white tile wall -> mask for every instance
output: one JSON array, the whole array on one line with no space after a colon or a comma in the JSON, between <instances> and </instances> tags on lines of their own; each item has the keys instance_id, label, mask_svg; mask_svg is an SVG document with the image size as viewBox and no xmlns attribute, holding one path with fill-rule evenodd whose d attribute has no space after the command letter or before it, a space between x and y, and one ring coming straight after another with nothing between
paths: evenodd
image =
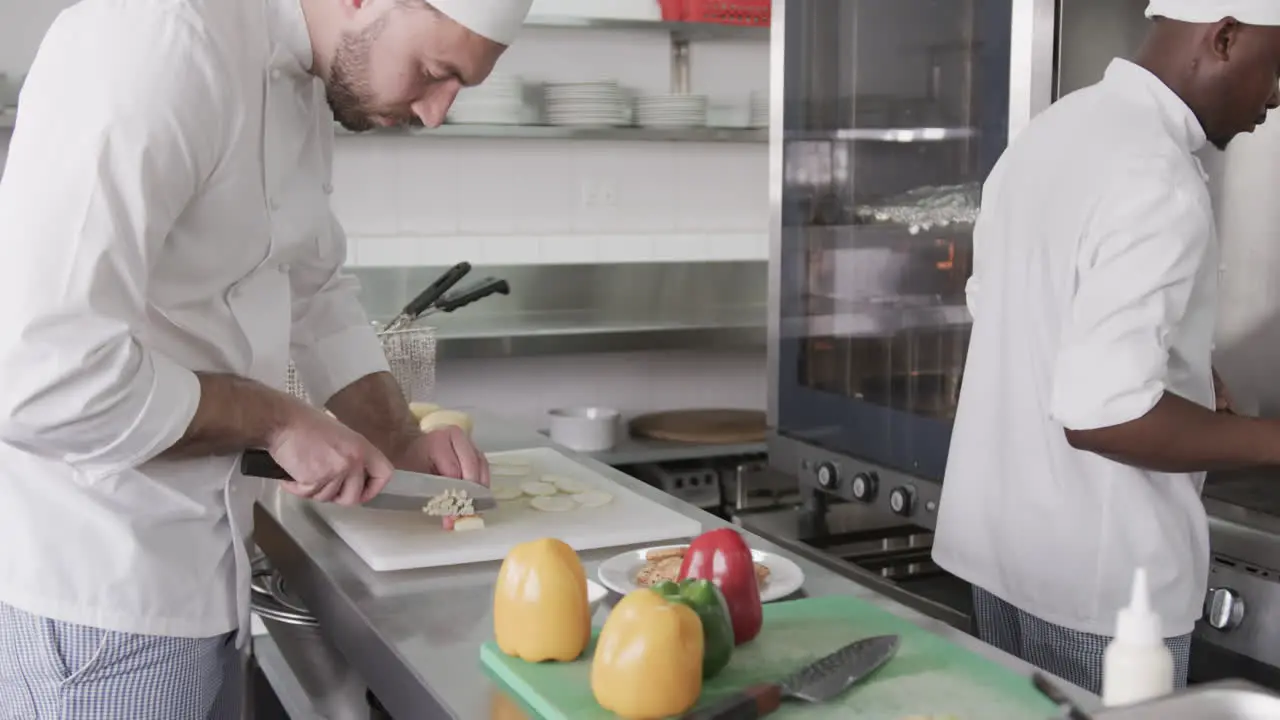
<instances>
[{"instance_id":1,"label":"white tile wall","mask_svg":"<svg viewBox=\"0 0 1280 720\"><path fill-rule=\"evenodd\" d=\"M351 239L350 261L359 266L438 265L463 259L487 263L518 264L724 260L755 260L767 258L767 147L752 144L620 142L340 136L335 153L335 208ZM499 63L498 72L521 75L530 82L614 78L640 92L664 92L670 85L670 52L666 37L656 33L530 28ZM745 115L751 92L767 87L767 42L718 41L693 46L693 90L708 93L723 116Z\"/></svg>"},{"instance_id":2,"label":"white tile wall","mask_svg":"<svg viewBox=\"0 0 1280 720\"><path fill-rule=\"evenodd\" d=\"M767 397L765 357L762 353L725 353L665 352L445 361L437 367L434 401L445 406L479 408L538 427L545 427L544 413L550 408L577 405L600 405L617 408L630 415L659 410L711 407L766 409Z\"/></svg>"},{"instance_id":3,"label":"white tile wall","mask_svg":"<svg viewBox=\"0 0 1280 720\"><path fill-rule=\"evenodd\" d=\"M684 144L343 137L337 140L334 205L352 237L350 260L361 265L442 264L464 259L487 264L721 260L759 259L766 257L766 148L753 145ZM485 408L538 423L547 408L568 404L605 404L631 413L692 406L763 407L767 400L763 354L654 353L445 362L439 369L437 399L444 404ZM670 75L667 41L659 34L533 29L504 56L499 70L537 81L613 78L641 92L665 92ZM749 92L767 87L768 49L763 43L717 42L693 46L693 90L708 93L717 112L745 117ZM71 0L5 1L0 2L0 72L24 73L47 25ZM610 189L612 206L587 206L583 188ZM0 132L0 169L7 150L8 135Z\"/></svg>"},{"instance_id":4,"label":"white tile wall","mask_svg":"<svg viewBox=\"0 0 1280 720\"><path fill-rule=\"evenodd\" d=\"M767 258L767 148L762 144L676 143L341 136L335 150L334 204L351 240L350 262L363 266L437 265L463 259L493 264L746 260ZM666 92L670 81L670 50L665 34L654 32L529 28L498 64L498 72L519 75L533 82L613 78L638 92ZM718 115L745 118L751 91L767 88L768 48L764 41L706 41L692 47L693 91L708 93ZM3 3L0 13L0 72L21 73L29 63L44 30L67 0L30 4ZM7 134L0 134L0 163L4 157Z\"/></svg>"}]
</instances>

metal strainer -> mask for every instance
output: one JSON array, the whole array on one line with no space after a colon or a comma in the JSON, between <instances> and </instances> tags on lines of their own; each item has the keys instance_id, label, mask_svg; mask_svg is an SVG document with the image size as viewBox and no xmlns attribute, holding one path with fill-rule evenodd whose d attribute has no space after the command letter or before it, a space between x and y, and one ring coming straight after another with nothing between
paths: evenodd
<instances>
[{"instance_id":1,"label":"metal strainer","mask_svg":"<svg viewBox=\"0 0 1280 720\"><path fill-rule=\"evenodd\" d=\"M434 386L435 372L436 344L435 329L430 327L413 327L408 329L383 331L378 334L392 374L399 384L408 401L425 400ZM309 398L294 365L291 361L287 370L286 386L287 392L308 402Z\"/></svg>"}]
</instances>

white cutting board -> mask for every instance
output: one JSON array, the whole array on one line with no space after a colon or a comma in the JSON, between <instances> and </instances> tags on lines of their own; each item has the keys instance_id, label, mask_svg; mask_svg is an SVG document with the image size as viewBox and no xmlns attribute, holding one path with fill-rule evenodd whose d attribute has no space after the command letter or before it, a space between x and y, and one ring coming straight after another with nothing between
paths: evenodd
<instances>
[{"instance_id":1,"label":"white cutting board","mask_svg":"<svg viewBox=\"0 0 1280 720\"><path fill-rule=\"evenodd\" d=\"M549 447L489 454L491 462L522 460L531 467L528 478L494 477L494 484L535 480L545 474L569 477L612 495L612 502L597 508L580 507L564 512L544 512L531 508L528 497L498 502L498 508L483 514L486 527L480 530L456 532L442 530L440 519L420 513L350 508L327 504L314 506L317 512L366 564L376 571L389 571L501 560L515 544L545 537L557 537L578 551L678 539L697 535L703 530L699 522L638 495Z\"/></svg>"}]
</instances>

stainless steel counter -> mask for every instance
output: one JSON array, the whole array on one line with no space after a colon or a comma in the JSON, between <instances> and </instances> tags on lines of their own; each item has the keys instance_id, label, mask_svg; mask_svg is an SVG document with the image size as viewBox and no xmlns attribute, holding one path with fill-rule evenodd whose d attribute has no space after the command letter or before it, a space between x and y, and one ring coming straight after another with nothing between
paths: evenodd
<instances>
[{"instance_id":1,"label":"stainless steel counter","mask_svg":"<svg viewBox=\"0 0 1280 720\"><path fill-rule=\"evenodd\" d=\"M491 594L498 566L497 562L447 568L380 573L372 571L299 499L282 495L270 498L258 507L255 539L319 619L327 638L351 663L393 716L399 719L444 718L475 720L492 716L495 706L511 713L511 703L483 671L478 660L479 645L492 637ZM875 589L876 577L837 564L801 547L786 549L747 532L752 546L781 553L795 560L806 574L805 592L810 596L849 595L865 599L1020 673L1030 673L1031 667L940 621L928 617L894 601ZM476 440L488 452L548 445L549 440L537 433L508 426L496 419L480 416L477 420ZM726 524L598 461L581 457L582 462L626 488L702 522L705 529ZM590 576L600 561L622 551L622 547L581 553ZM1097 708L1097 698L1073 687L1069 690L1086 708Z\"/></svg>"}]
</instances>

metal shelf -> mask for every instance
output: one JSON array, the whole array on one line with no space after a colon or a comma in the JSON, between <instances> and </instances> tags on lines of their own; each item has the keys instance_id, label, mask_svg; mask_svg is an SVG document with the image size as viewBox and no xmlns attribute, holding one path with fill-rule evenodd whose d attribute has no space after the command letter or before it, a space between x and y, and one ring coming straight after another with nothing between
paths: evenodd
<instances>
[{"instance_id":1,"label":"metal shelf","mask_svg":"<svg viewBox=\"0 0 1280 720\"><path fill-rule=\"evenodd\" d=\"M576 311L540 314L527 317L500 317L445 324L436 328L437 359L461 359L683 349L749 349L764 348L766 339L765 315L762 308L730 309L697 319L637 319L629 321L624 319L603 320L595 317L596 313Z\"/></svg>"},{"instance_id":2,"label":"metal shelf","mask_svg":"<svg viewBox=\"0 0 1280 720\"><path fill-rule=\"evenodd\" d=\"M785 140L852 141L903 143L930 142L938 142L971 139L979 134L972 128L918 127L916 128L856 128L827 131L794 131L786 133Z\"/></svg>"},{"instance_id":3,"label":"metal shelf","mask_svg":"<svg viewBox=\"0 0 1280 720\"><path fill-rule=\"evenodd\" d=\"M525 20L526 27L636 31L658 31L669 33L673 38L684 41L745 39L769 40L771 29L767 26L752 26L712 23L674 22L597 18L533 16Z\"/></svg>"},{"instance_id":4,"label":"metal shelf","mask_svg":"<svg viewBox=\"0 0 1280 720\"><path fill-rule=\"evenodd\" d=\"M568 140L590 140L724 143L763 143L768 141L767 129L743 128L689 128L679 129L628 127L583 127L524 125L447 124L431 130L421 128L376 130L365 133L353 133L336 126L337 134L350 136L367 134L411 136L415 137Z\"/></svg>"}]
</instances>

